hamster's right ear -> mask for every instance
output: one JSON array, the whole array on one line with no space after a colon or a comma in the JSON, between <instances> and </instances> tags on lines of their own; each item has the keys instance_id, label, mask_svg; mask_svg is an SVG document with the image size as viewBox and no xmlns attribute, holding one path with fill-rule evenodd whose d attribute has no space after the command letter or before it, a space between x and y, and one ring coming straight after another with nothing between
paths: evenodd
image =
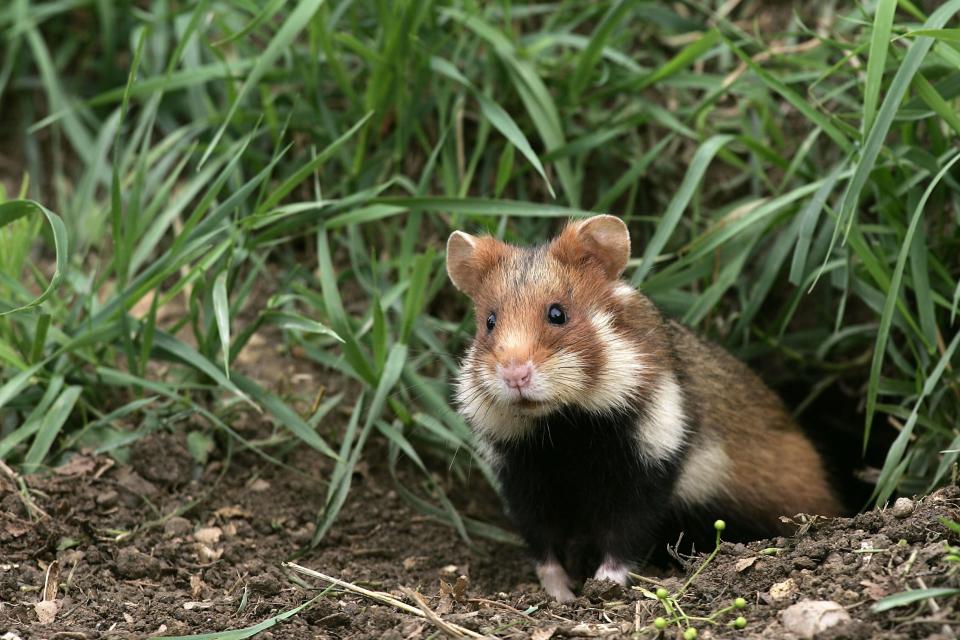
<instances>
[{"instance_id":1,"label":"hamster's right ear","mask_svg":"<svg viewBox=\"0 0 960 640\"><path fill-rule=\"evenodd\" d=\"M447 273L454 285L461 291L469 296L473 296L479 284L480 274L475 259L480 239L461 231L454 231L450 236L447 243L446 262Z\"/></svg>"}]
</instances>

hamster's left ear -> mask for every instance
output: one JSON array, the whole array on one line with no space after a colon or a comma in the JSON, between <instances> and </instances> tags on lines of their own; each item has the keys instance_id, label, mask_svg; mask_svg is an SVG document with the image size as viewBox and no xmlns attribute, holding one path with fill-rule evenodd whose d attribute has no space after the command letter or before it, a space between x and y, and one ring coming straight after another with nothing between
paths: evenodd
<instances>
[{"instance_id":1,"label":"hamster's left ear","mask_svg":"<svg viewBox=\"0 0 960 640\"><path fill-rule=\"evenodd\" d=\"M630 240L628 228L622 220L612 215L597 215L580 222L570 223L553 243L550 249L558 259L569 264L575 264L585 260L594 262L601 267L608 280L618 279L625 269L630 256Z\"/></svg>"}]
</instances>

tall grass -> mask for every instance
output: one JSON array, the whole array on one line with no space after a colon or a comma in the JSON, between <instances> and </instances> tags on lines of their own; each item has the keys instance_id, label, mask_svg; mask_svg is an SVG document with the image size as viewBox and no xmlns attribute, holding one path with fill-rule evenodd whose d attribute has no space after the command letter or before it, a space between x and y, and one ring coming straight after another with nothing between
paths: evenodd
<instances>
[{"instance_id":1,"label":"tall grass","mask_svg":"<svg viewBox=\"0 0 960 640\"><path fill-rule=\"evenodd\" d=\"M163 1L122 8L91 0L37 3L15 0L1 9L0 114L12 187L28 177L23 195L0 206L0 456L34 472L83 445L118 455L134 440L190 411L206 425L190 433L199 451L217 433L274 461L282 449L246 440L230 426L236 410L260 411L279 427L277 442L303 442L334 461L316 538L324 536L348 494L352 471L372 436L387 443L393 472L401 459L423 471L423 485L398 487L419 508L451 523L463 535L509 535L459 514L429 471L431 458L449 459L455 475L485 468L473 450L469 429L449 407L450 381L473 324L445 281L441 242L452 228L484 229L512 241L542 241L563 218L603 210L627 219L640 248L626 276L669 313L706 333L784 384L807 389L797 406L801 419L831 420L804 412L828 389L841 389L859 417L864 450L880 436L891 442L873 496L882 503L895 491L923 491L947 480L960 448L956 318L960 296L957 159L960 0L938 3L933 12L909 2L836 3L794 14L776 4L619 2L537 4L406 1L376 3ZM359 397L331 399L307 416L232 365L257 329L274 325L310 359L360 383ZM327 414L337 402L355 404L347 429L335 429ZM167 304L182 310L173 322L157 322Z\"/></svg>"}]
</instances>

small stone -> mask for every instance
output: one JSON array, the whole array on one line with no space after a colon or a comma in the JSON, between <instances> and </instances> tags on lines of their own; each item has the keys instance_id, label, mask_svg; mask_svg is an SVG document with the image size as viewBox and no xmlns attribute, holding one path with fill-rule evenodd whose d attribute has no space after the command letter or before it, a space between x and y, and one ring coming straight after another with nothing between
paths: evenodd
<instances>
[{"instance_id":1,"label":"small stone","mask_svg":"<svg viewBox=\"0 0 960 640\"><path fill-rule=\"evenodd\" d=\"M814 639L817 635L830 628L840 624L850 622L851 618L842 605L832 601L818 601L804 600L784 609L780 614L780 620L786 630L808 640Z\"/></svg>"},{"instance_id":2,"label":"small stone","mask_svg":"<svg viewBox=\"0 0 960 640\"><path fill-rule=\"evenodd\" d=\"M223 533L222 529L219 527L204 527L195 532L193 536L195 540L203 544L210 546L218 543Z\"/></svg>"},{"instance_id":3,"label":"small stone","mask_svg":"<svg viewBox=\"0 0 960 640\"><path fill-rule=\"evenodd\" d=\"M251 591L268 596L272 596L276 595L280 592L281 586L280 581L274 576L270 574L264 574L260 575L254 576L247 583Z\"/></svg>"},{"instance_id":4,"label":"small stone","mask_svg":"<svg viewBox=\"0 0 960 640\"><path fill-rule=\"evenodd\" d=\"M350 623L350 616L342 612L336 612L317 621L318 625L329 628L334 628L347 625Z\"/></svg>"},{"instance_id":5,"label":"small stone","mask_svg":"<svg viewBox=\"0 0 960 640\"><path fill-rule=\"evenodd\" d=\"M770 597L774 600L783 600L792 597L797 591L797 587L796 582L791 578L774 584L770 587L769 592Z\"/></svg>"},{"instance_id":6,"label":"small stone","mask_svg":"<svg viewBox=\"0 0 960 640\"><path fill-rule=\"evenodd\" d=\"M915 508L915 503L910 498L902 497L896 500L891 510L892 515L897 518L902 519L907 517L912 514Z\"/></svg>"},{"instance_id":7,"label":"small stone","mask_svg":"<svg viewBox=\"0 0 960 640\"><path fill-rule=\"evenodd\" d=\"M113 506L117 503L119 496L118 492L112 489L109 489L98 494L96 498L96 503L101 507L108 508Z\"/></svg>"},{"instance_id":8,"label":"small stone","mask_svg":"<svg viewBox=\"0 0 960 640\"><path fill-rule=\"evenodd\" d=\"M125 547L118 552L115 569L120 576L130 579L149 578L156 578L166 567L165 563L158 559L143 553L132 547Z\"/></svg>"},{"instance_id":9,"label":"small stone","mask_svg":"<svg viewBox=\"0 0 960 640\"><path fill-rule=\"evenodd\" d=\"M598 580L590 578L586 580L581 594L593 602L600 602L614 600L623 597L624 591L622 586L611 580Z\"/></svg>"},{"instance_id":10,"label":"small stone","mask_svg":"<svg viewBox=\"0 0 960 640\"><path fill-rule=\"evenodd\" d=\"M266 491L270 489L270 483L262 478L254 481L250 486L250 490L256 492L262 492Z\"/></svg>"},{"instance_id":11,"label":"small stone","mask_svg":"<svg viewBox=\"0 0 960 640\"><path fill-rule=\"evenodd\" d=\"M44 600L46 601L37 602L34 606L35 611L39 624L44 625L51 624L55 619L59 608L55 602L51 600Z\"/></svg>"},{"instance_id":12,"label":"small stone","mask_svg":"<svg viewBox=\"0 0 960 640\"><path fill-rule=\"evenodd\" d=\"M144 498L151 500L158 495L159 489L152 483L143 478L142 476L126 467L122 467L116 474L116 486L122 491L120 497L124 504L130 507L138 507Z\"/></svg>"},{"instance_id":13,"label":"small stone","mask_svg":"<svg viewBox=\"0 0 960 640\"><path fill-rule=\"evenodd\" d=\"M178 537L182 537L188 535L193 528L193 524L185 518L177 516L169 519L164 526L164 535L169 538Z\"/></svg>"}]
</instances>

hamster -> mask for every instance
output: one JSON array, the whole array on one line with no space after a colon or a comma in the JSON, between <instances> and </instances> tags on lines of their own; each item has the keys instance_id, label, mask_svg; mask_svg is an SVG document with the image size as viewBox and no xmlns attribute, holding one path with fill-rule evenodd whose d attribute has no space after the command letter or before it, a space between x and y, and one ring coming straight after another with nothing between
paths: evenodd
<instances>
[{"instance_id":1,"label":"hamster","mask_svg":"<svg viewBox=\"0 0 960 640\"><path fill-rule=\"evenodd\" d=\"M841 513L820 457L774 393L749 368L721 348L703 341L681 324L664 317L650 300L620 278L631 254L628 227L617 216L599 215L569 224L550 244L527 249L455 230L447 242L447 270L451 281L475 303L476 334L462 361L456 389L457 409L474 430L481 452L496 474L508 513L532 552L543 589L558 601L572 601L577 581L590 577L626 584L629 570L656 548L677 540L677 533L724 517L728 534L754 538L785 533L780 516L802 513L832 516Z\"/></svg>"}]
</instances>

